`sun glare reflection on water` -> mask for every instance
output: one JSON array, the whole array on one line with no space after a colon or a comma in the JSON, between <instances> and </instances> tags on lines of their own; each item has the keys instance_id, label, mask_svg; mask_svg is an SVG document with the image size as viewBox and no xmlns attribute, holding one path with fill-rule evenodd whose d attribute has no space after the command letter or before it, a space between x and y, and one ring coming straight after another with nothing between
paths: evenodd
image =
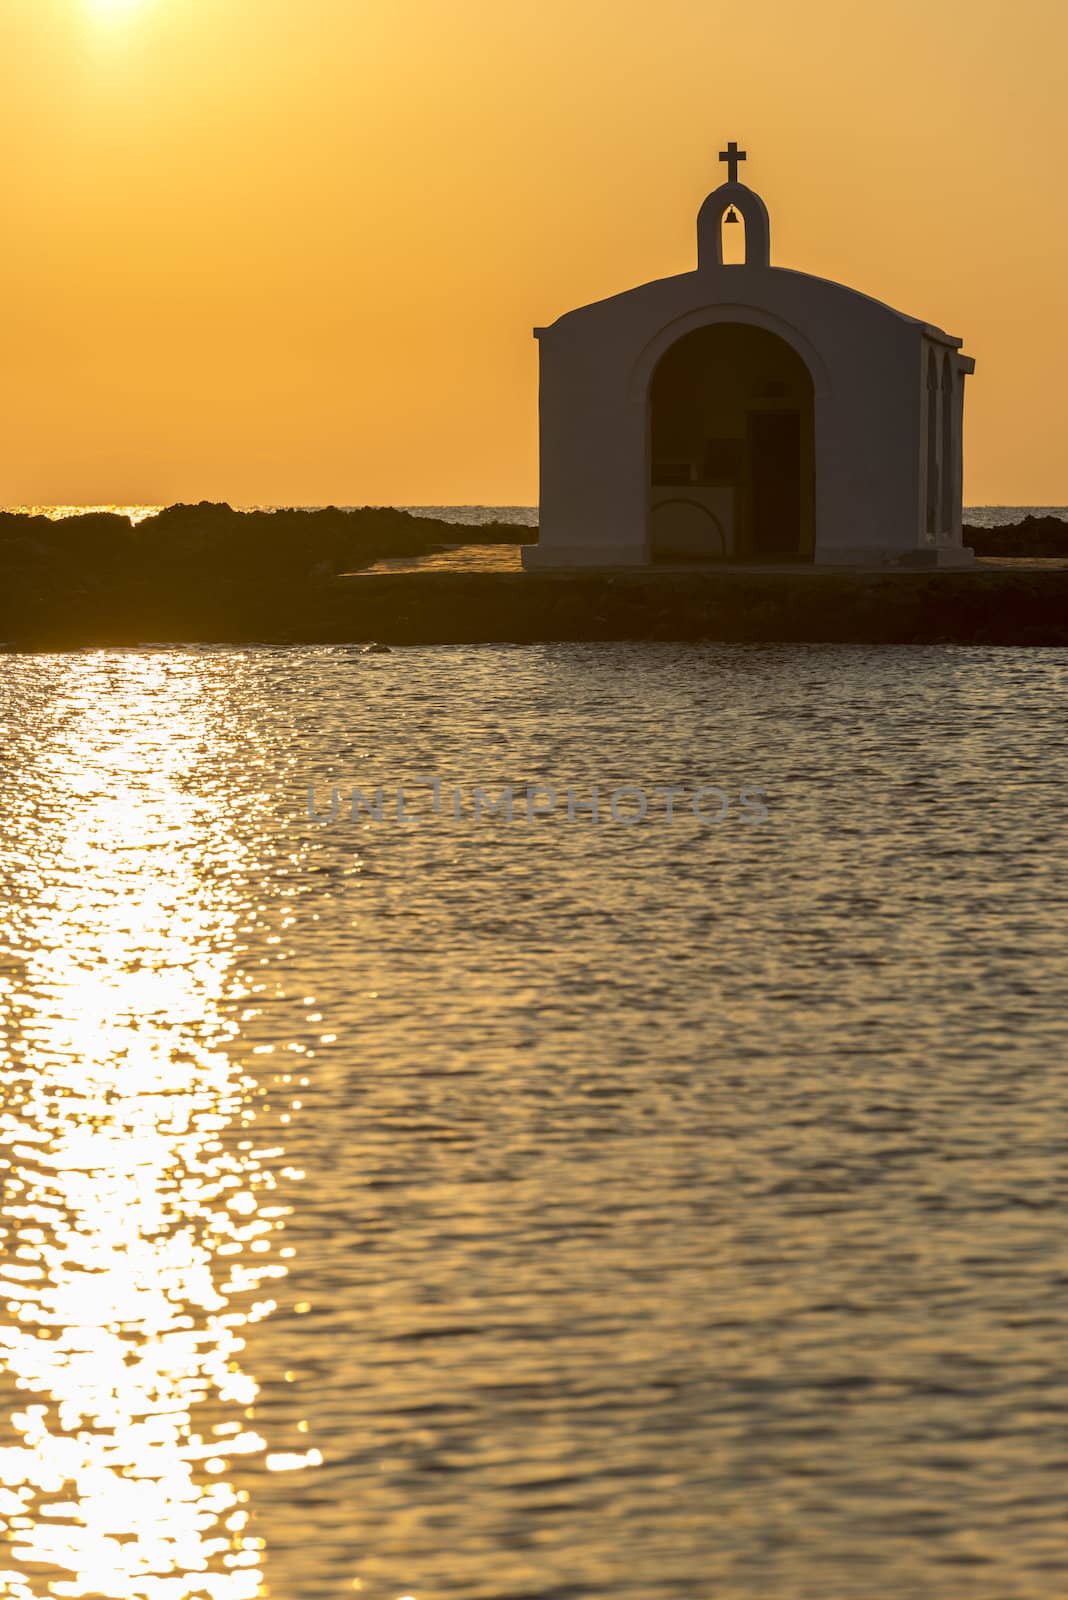
<instances>
[{"instance_id":1,"label":"sun glare reflection on water","mask_svg":"<svg viewBox=\"0 0 1068 1600\"><path fill-rule=\"evenodd\" d=\"M250 1419L258 1384L242 1366L243 1330L274 1309L262 1286L286 1274L272 1243L286 1208L272 1204L273 1174L244 1132L252 1084L225 1048L236 1029L219 1008L224 992L232 993L240 846L185 778L190 748L210 746L214 730L202 716L197 663L190 658L183 683L153 656L123 655L112 660L113 686L125 714L112 727L108 702L79 694L80 662L57 663L39 734L50 804L31 816L8 816L9 848L28 875L0 955L0 1014L15 1046L1 1055L9 1090L0 1117L0 1170L4 1202L0 1397L10 1421L0 1422L0 1515L17 1571L0 1572L0 1592L14 1600L42 1594L115 1600L245 1600L261 1592L262 1540L247 1536L247 1495L230 1480L233 1459L266 1450ZM25 1573L41 1571L44 1588L31 1588Z\"/></svg>"}]
</instances>

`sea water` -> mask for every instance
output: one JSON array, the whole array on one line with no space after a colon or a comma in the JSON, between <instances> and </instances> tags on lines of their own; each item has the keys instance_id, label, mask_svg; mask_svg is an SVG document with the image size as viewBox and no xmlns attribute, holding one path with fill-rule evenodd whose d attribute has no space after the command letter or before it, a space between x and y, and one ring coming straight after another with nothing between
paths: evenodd
<instances>
[{"instance_id":1,"label":"sea water","mask_svg":"<svg viewBox=\"0 0 1068 1600\"><path fill-rule=\"evenodd\" d=\"M1060 1600L1068 1590L1065 1322L1068 1309L1068 867L1068 650L612 645L402 649L373 658L345 648L151 649L8 657L0 681L6 779L0 821L0 1178L4 1187L0 1408L0 1591L7 1600L253 1600L602 1600L1007 1600ZM696 789L759 790L766 818L732 804L718 824L694 813ZM476 817L470 796L533 787L540 803ZM397 787L411 786L413 817L397 819Z\"/></svg>"}]
</instances>

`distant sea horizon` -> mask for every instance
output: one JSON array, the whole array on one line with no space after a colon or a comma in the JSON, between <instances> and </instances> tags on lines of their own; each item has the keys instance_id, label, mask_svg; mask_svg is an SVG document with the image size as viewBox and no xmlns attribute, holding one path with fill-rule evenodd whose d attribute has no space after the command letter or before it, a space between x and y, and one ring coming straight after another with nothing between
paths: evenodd
<instances>
[{"instance_id":1,"label":"distant sea horizon","mask_svg":"<svg viewBox=\"0 0 1068 1600\"><path fill-rule=\"evenodd\" d=\"M495 521L533 528L538 525L539 507L527 505L398 505L389 507L422 517L432 518L460 526L476 527ZM9 513L27 515L43 515L55 520L102 512L127 516L135 525L168 508L163 504L151 505L40 505L13 505L4 509ZM973 526L987 528L1006 526L1022 521L1027 516L1054 517L1068 522L1068 506L1029 506L987 505L964 507L964 521ZM234 510L268 512L283 510L323 510L326 506L289 506L280 504L235 505ZM349 511L365 508L357 505L342 505L335 509Z\"/></svg>"}]
</instances>

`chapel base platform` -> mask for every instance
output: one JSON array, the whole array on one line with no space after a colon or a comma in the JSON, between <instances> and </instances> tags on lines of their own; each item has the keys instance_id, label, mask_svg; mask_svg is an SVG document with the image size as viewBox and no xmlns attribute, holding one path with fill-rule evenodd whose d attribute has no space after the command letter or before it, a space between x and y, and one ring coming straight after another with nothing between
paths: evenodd
<instances>
[{"instance_id":1,"label":"chapel base platform","mask_svg":"<svg viewBox=\"0 0 1068 1600\"><path fill-rule=\"evenodd\" d=\"M854 546L822 552L815 558L781 556L758 559L727 556L704 560L682 555L672 555L650 562L646 556L594 546L572 546L562 553L537 543L522 549L522 567L529 572L548 573L588 572L592 570L657 572L685 567L699 570L752 568L758 570L793 568L868 571L962 570L974 567L977 560L972 549L958 545L903 550L888 550Z\"/></svg>"},{"instance_id":2,"label":"chapel base platform","mask_svg":"<svg viewBox=\"0 0 1068 1600\"><path fill-rule=\"evenodd\" d=\"M1050 645L1068 647L1068 561L978 561L973 568L906 572L839 570L826 567L710 566L567 573L361 574L339 581L337 636L372 637L387 643L477 643L630 640L907 644Z\"/></svg>"}]
</instances>

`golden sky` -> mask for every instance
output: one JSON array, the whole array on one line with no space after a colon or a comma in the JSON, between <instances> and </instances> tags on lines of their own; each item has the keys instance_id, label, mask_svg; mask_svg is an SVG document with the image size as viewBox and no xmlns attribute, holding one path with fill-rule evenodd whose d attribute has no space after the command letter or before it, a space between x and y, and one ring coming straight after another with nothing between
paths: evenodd
<instances>
[{"instance_id":1,"label":"golden sky","mask_svg":"<svg viewBox=\"0 0 1068 1600\"><path fill-rule=\"evenodd\" d=\"M695 265L694 217L704 194L722 179L716 153L733 136L750 151L743 173L771 208L773 262L841 280L960 335L979 366L968 397L966 502L1068 503L1065 415L1068 101L1063 89L1068 23L1066 0L514 0L0 0L0 147L3 151L0 503L165 502L203 497L250 503L532 503L536 498L536 345L530 330L585 302Z\"/></svg>"}]
</instances>

